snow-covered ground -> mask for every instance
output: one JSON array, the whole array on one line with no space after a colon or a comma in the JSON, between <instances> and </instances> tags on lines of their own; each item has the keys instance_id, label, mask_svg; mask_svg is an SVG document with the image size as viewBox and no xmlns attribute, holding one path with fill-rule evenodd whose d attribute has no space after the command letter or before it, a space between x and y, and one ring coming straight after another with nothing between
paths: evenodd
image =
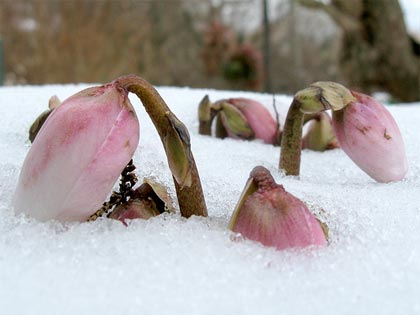
<instances>
[{"instance_id":1,"label":"snow-covered ground","mask_svg":"<svg viewBox=\"0 0 420 315\"><path fill-rule=\"evenodd\" d=\"M11 203L20 168L30 145L27 139L28 128L35 117L45 109L50 96L55 94L64 99L87 85L0 87L0 314L272 314L420 314L420 124L420 103L388 107L399 124L405 140L410 169L405 181L387 184L376 183L355 166L340 149L322 153L303 151L300 179L284 177L278 172L279 148L256 141L221 140L198 135L197 104L207 92L213 101L224 97L243 96L255 98L272 110L272 95L162 87L158 89L175 114L189 127L193 152L198 166L209 211L209 218L182 219L178 213L160 216L147 221L134 220L127 228L117 221L103 219L90 223L38 222L30 218L14 214ZM250 171L256 165L264 165L288 191L315 207L325 209L332 242L327 248L278 251L247 240L234 240L226 226ZM173 185L160 139L138 100L133 95L132 102L137 110L141 125L141 140L134 158L139 177L154 177L169 187L171 194L175 196ZM279 95L275 97L280 111L284 116L291 98Z\"/></svg>"}]
</instances>

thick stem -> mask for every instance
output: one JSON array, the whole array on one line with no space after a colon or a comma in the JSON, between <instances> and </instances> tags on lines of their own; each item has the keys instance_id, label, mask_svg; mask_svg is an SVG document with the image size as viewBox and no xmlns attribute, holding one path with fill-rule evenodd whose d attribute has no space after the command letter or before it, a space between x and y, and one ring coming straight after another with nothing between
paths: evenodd
<instances>
[{"instance_id":1,"label":"thick stem","mask_svg":"<svg viewBox=\"0 0 420 315\"><path fill-rule=\"evenodd\" d=\"M300 109L301 103L294 99L288 111L282 135L281 148L281 152L280 159L279 168L285 170L286 175L299 175L300 171L301 148L302 138L302 130L304 115Z\"/></svg>"},{"instance_id":2,"label":"thick stem","mask_svg":"<svg viewBox=\"0 0 420 315\"><path fill-rule=\"evenodd\" d=\"M168 152L172 152L174 143L165 139L173 139L175 134L182 143L183 148L179 148L179 152L184 152L184 157L188 162L188 180L180 180L177 171L171 168L176 189L181 215L185 217L189 217L193 215L203 216L207 216L207 209L198 172L190 147L188 132L186 128L173 114L163 99L152 85L142 78L134 75L128 75L117 78L115 81L118 85L130 92L134 93L139 97L156 128L166 151L170 168L173 163L170 159ZM177 124L175 126L173 119L176 119ZM178 172L185 172L182 170Z\"/></svg>"}]
</instances>

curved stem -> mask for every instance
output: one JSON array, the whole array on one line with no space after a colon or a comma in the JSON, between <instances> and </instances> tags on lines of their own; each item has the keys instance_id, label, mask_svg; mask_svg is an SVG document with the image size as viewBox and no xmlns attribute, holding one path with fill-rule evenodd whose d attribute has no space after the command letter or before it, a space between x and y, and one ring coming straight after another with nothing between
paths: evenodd
<instances>
[{"instance_id":1,"label":"curved stem","mask_svg":"<svg viewBox=\"0 0 420 315\"><path fill-rule=\"evenodd\" d=\"M282 135L281 148L281 152L280 159L279 168L285 170L286 175L299 175L300 171L301 148L302 138L302 128L303 124L304 114L300 109L301 103L295 99L294 99L288 111Z\"/></svg>"},{"instance_id":2,"label":"curved stem","mask_svg":"<svg viewBox=\"0 0 420 315\"><path fill-rule=\"evenodd\" d=\"M135 75L126 75L118 78L114 81L117 85L137 95L142 102L147 112L156 128L164 146L168 161L173 177L177 194L181 215L185 217L189 217L193 215L207 216L207 209L197 168L190 148L189 135L187 129L183 123L176 118L160 95L152 85L142 78Z\"/></svg>"},{"instance_id":3,"label":"curved stem","mask_svg":"<svg viewBox=\"0 0 420 315\"><path fill-rule=\"evenodd\" d=\"M302 129L303 123L317 116L321 112L330 109L334 112L341 110L356 100L351 91L342 85L335 82L322 81L311 84L309 87L299 91L295 95L287 115L282 137L281 146L281 153L279 167L285 170L286 175L299 175L300 171L300 163L302 143Z\"/></svg>"}]
</instances>

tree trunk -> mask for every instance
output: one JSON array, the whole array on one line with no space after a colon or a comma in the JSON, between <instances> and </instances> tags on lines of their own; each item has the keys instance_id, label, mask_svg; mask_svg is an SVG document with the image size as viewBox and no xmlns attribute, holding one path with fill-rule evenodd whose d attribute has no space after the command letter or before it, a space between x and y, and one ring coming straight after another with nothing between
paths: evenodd
<instances>
[{"instance_id":1,"label":"tree trunk","mask_svg":"<svg viewBox=\"0 0 420 315\"><path fill-rule=\"evenodd\" d=\"M346 78L350 87L368 92L375 90L384 90L390 93L399 101L420 101L419 68L420 59L414 52L411 41L406 29L402 12L398 0L333 0L327 5L311 0L301 0L302 5L324 9L342 29L343 33L340 61L341 70Z\"/></svg>"}]
</instances>

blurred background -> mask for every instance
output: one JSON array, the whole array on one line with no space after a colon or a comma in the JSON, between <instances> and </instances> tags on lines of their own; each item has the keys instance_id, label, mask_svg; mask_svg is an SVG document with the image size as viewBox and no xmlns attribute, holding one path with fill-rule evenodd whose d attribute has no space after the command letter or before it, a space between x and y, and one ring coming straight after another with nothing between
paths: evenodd
<instances>
[{"instance_id":1,"label":"blurred background","mask_svg":"<svg viewBox=\"0 0 420 315\"><path fill-rule=\"evenodd\" d=\"M233 89L292 94L311 83L320 80L334 80L368 93L385 92L395 101L420 101L420 0L149 0L0 0L0 85L88 82L107 82L123 74L134 73L142 76L155 85L188 86L199 88Z\"/></svg>"}]
</instances>

